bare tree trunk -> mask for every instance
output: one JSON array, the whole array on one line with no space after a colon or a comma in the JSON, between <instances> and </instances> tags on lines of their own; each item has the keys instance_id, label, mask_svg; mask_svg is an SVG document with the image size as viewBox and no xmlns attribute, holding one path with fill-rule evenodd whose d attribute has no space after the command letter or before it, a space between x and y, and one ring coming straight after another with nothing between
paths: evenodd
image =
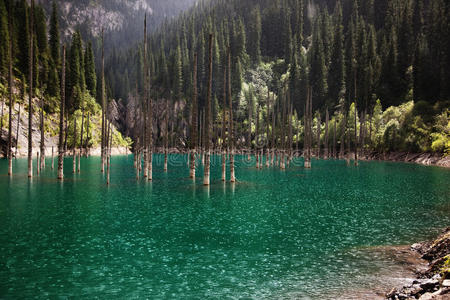
<instances>
[{"instance_id":1,"label":"bare tree trunk","mask_svg":"<svg viewBox=\"0 0 450 300\"><path fill-rule=\"evenodd\" d=\"M64 134L64 152L67 153L68 151L67 143L68 135L68 121L69 117L67 112L65 116L64 127L65 127Z\"/></svg>"},{"instance_id":2,"label":"bare tree trunk","mask_svg":"<svg viewBox=\"0 0 450 300\"><path fill-rule=\"evenodd\" d=\"M232 183L236 181L235 175L234 156L234 138L233 113L231 83L231 58L230 47L228 47L228 93L230 110L229 114L229 118L230 126L229 124L230 132L230 153L230 182L233 182Z\"/></svg>"},{"instance_id":3,"label":"bare tree trunk","mask_svg":"<svg viewBox=\"0 0 450 300\"><path fill-rule=\"evenodd\" d=\"M13 90L13 71L12 67L13 61L13 55L12 38L10 38L9 47L9 73L8 77L9 81L9 118L8 141L8 149L7 153L8 159L8 175L12 177L12 113L14 105ZM9 32L12 32L12 7L10 7L10 11L8 20L9 26ZM20 127L20 104L19 106L19 115L18 119L17 132ZM17 154L18 143L19 137L17 133L16 144L16 158ZM25 91L22 92L25 93Z\"/></svg>"},{"instance_id":4,"label":"bare tree trunk","mask_svg":"<svg viewBox=\"0 0 450 300\"><path fill-rule=\"evenodd\" d=\"M30 23L29 21L30 31L30 36L29 59L29 97L28 120L28 177L31 178L33 174L32 155L32 122L33 110L32 106L33 90L33 53L34 33L33 35L34 29L33 21L34 15L33 17L34 9L34 0L31 0Z\"/></svg>"},{"instance_id":5,"label":"bare tree trunk","mask_svg":"<svg viewBox=\"0 0 450 300\"><path fill-rule=\"evenodd\" d=\"M271 163L272 167L274 165L275 151L275 99L273 95L272 100L273 104L272 111L272 123L271 142L271 146L272 152Z\"/></svg>"},{"instance_id":6,"label":"bare tree trunk","mask_svg":"<svg viewBox=\"0 0 450 300\"><path fill-rule=\"evenodd\" d=\"M292 123L293 109L292 102L291 104L289 93L288 95L289 103L289 107L288 126L288 155L287 166L289 166L290 161L292 158L292 148L293 140Z\"/></svg>"},{"instance_id":7,"label":"bare tree trunk","mask_svg":"<svg viewBox=\"0 0 450 300\"><path fill-rule=\"evenodd\" d=\"M321 146L321 141L320 137L321 131L321 119L320 112L317 116L317 151L316 155L318 160L320 158Z\"/></svg>"},{"instance_id":8,"label":"bare tree trunk","mask_svg":"<svg viewBox=\"0 0 450 300\"><path fill-rule=\"evenodd\" d=\"M107 121L108 131L107 140L107 158L106 156L107 162L107 185L111 184L110 183L110 167L111 149L112 134L111 129L111 122Z\"/></svg>"},{"instance_id":9,"label":"bare tree trunk","mask_svg":"<svg viewBox=\"0 0 450 300\"><path fill-rule=\"evenodd\" d=\"M222 154L221 158L222 168L222 181L226 182L226 149L225 145L226 133L227 126L226 125L226 112L227 108L226 95L226 68L224 65L223 80L223 106L222 127L222 142L221 146Z\"/></svg>"},{"instance_id":10,"label":"bare tree trunk","mask_svg":"<svg viewBox=\"0 0 450 300\"><path fill-rule=\"evenodd\" d=\"M168 168L167 163L168 165L168 157L169 137L169 99L166 99L166 103L165 122L165 128L164 147L164 172L167 172Z\"/></svg>"},{"instance_id":11,"label":"bare tree trunk","mask_svg":"<svg viewBox=\"0 0 450 300\"><path fill-rule=\"evenodd\" d=\"M304 163L304 167L307 168L311 168L311 160L312 128L311 129L312 121L312 91L311 87L308 87L307 92L306 108L305 117L305 135L306 153Z\"/></svg>"},{"instance_id":12,"label":"bare tree trunk","mask_svg":"<svg viewBox=\"0 0 450 300\"><path fill-rule=\"evenodd\" d=\"M336 133L337 129L337 118L335 118L334 124L333 141L333 158L336 159L337 157L336 139L337 131Z\"/></svg>"},{"instance_id":13,"label":"bare tree trunk","mask_svg":"<svg viewBox=\"0 0 450 300\"><path fill-rule=\"evenodd\" d=\"M73 150L72 148L73 154L73 174L77 173L76 172L76 149L77 131L77 124L76 117L77 116L73 115L74 119L74 129L73 146Z\"/></svg>"},{"instance_id":14,"label":"bare tree trunk","mask_svg":"<svg viewBox=\"0 0 450 300\"><path fill-rule=\"evenodd\" d=\"M0 136L2 135L3 129L3 120L4 112L3 114L4 106L4 102L5 102L2 96L1 114L0 119Z\"/></svg>"},{"instance_id":15,"label":"bare tree trunk","mask_svg":"<svg viewBox=\"0 0 450 300\"><path fill-rule=\"evenodd\" d=\"M325 138L324 147L324 159L328 159L329 155L329 116L328 107L326 110L325 133Z\"/></svg>"},{"instance_id":16,"label":"bare tree trunk","mask_svg":"<svg viewBox=\"0 0 450 300\"><path fill-rule=\"evenodd\" d=\"M105 90L104 65L104 30L102 27L101 39L102 45L101 54L102 52L101 71L101 94L100 92L101 100L102 111L101 136L101 172L104 173L105 157L105 149L106 143L105 139L106 129L106 111Z\"/></svg>"},{"instance_id":17,"label":"bare tree trunk","mask_svg":"<svg viewBox=\"0 0 450 300\"><path fill-rule=\"evenodd\" d=\"M270 93L268 88L267 99L267 106L266 131L266 144L265 142L266 150L266 167L269 167L270 154L269 141L269 130L270 112Z\"/></svg>"},{"instance_id":18,"label":"bare tree trunk","mask_svg":"<svg viewBox=\"0 0 450 300\"><path fill-rule=\"evenodd\" d=\"M81 156L83 149L83 143L84 125L85 110L84 97L84 91L83 93L83 97L82 114L82 118L80 134L80 141L78 157L78 166L77 170L79 174L81 171Z\"/></svg>"},{"instance_id":19,"label":"bare tree trunk","mask_svg":"<svg viewBox=\"0 0 450 300\"><path fill-rule=\"evenodd\" d=\"M196 174L196 152L198 140L198 114L197 91L197 53L194 53L193 70L193 88L192 103L192 107L190 135L191 140L190 143L191 148L190 161L190 178L194 179Z\"/></svg>"},{"instance_id":20,"label":"bare tree trunk","mask_svg":"<svg viewBox=\"0 0 450 300\"><path fill-rule=\"evenodd\" d=\"M205 122L206 120L205 127L205 156L204 175L203 184L207 186L210 185L210 159L211 151L210 147L211 139L211 105L212 83L212 57L213 53L212 51L213 35L211 32L209 35L209 66L208 85L207 96Z\"/></svg>"},{"instance_id":21,"label":"bare tree trunk","mask_svg":"<svg viewBox=\"0 0 450 300\"><path fill-rule=\"evenodd\" d=\"M148 108L149 113L148 114L148 141L147 145L148 153L148 158L147 156L148 162L147 166L148 170L148 177L147 177L149 181L152 181L152 177L153 149L153 100L151 96L150 95L150 83L151 81L150 74L148 73L148 79L149 85L148 90L149 88L148 95L149 95ZM148 72L150 71L148 68Z\"/></svg>"},{"instance_id":22,"label":"bare tree trunk","mask_svg":"<svg viewBox=\"0 0 450 300\"><path fill-rule=\"evenodd\" d=\"M354 92L355 98L355 114L354 121L355 133L354 131L355 137L355 158L354 165L357 166L358 164L358 145L357 126L357 119L358 115L357 102L356 91L357 93L356 86L356 70L355 68L354 76L354 80L355 94Z\"/></svg>"},{"instance_id":23,"label":"bare tree trunk","mask_svg":"<svg viewBox=\"0 0 450 300\"><path fill-rule=\"evenodd\" d=\"M39 150L36 154L36 158L37 166L36 171L37 169L37 174L38 176L40 172L39 163Z\"/></svg>"},{"instance_id":24,"label":"bare tree trunk","mask_svg":"<svg viewBox=\"0 0 450 300\"><path fill-rule=\"evenodd\" d=\"M59 143L58 148L59 146L58 161L58 180L62 180L64 176L63 173L64 146L64 140L63 142L64 132L64 119L65 111L64 113L65 105L65 69L66 49L64 44L63 46L62 68L61 83L61 92L60 115L60 123L59 130L60 128L59 137Z\"/></svg>"},{"instance_id":25,"label":"bare tree trunk","mask_svg":"<svg viewBox=\"0 0 450 300\"><path fill-rule=\"evenodd\" d=\"M258 141L259 137L259 112L260 108L258 103L257 105L256 112L256 123L255 142L255 147L256 165L257 170L260 166L259 155L259 145Z\"/></svg>"},{"instance_id":26,"label":"bare tree trunk","mask_svg":"<svg viewBox=\"0 0 450 300\"><path fill-rule=\"evenodd\" d=\"M54 167L54 146L52 146L52 159L51 168L53 171Z\"/></svg>"},{"instance_id":27,"label":"bare tree trunk","mask_svg":"<svg viewBox=\"0 0 450 300\"><path fill-rule=\"evenodd\" d=\"M46 168L45 167L45 146L44 127L44 101L42 97L41 101L40 120L40 129L41 133L40 148L40 164L38 161L39 166L38 169Z\"/></svg>"},{"instance_id":28,"label":"bare tree trunk","mask_svg":"<svg viewBox=\"0 0 450 300\"><path fill-rule=\"evenodd\" d=\"M90 113L88 112L87 118L86 123L87 121L86 128L86 133L85 150L85 156L88 157L89 155L89 150L88 152L89 147L90 137L90 128L89 130L90 122Z\"/></svg>"}]
</instances>

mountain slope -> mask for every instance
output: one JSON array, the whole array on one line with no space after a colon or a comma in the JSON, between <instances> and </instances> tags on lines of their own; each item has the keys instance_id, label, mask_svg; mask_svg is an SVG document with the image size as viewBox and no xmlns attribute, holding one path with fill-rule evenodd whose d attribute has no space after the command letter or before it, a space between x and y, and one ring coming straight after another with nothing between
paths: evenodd
<instances>
[{"instance_id":1,"label":"mountain slope","mask_svg":"<svg viewBox=\"0 0 450 300\"><path fill-rule=\"evenodd\" d=\"M81 31L83 37L87 39L98 38L101 34L101 29L104 28L105 32L105 49L107 53L114 48L120 49L133 43L142 36L142 21L146 13L148 16L148 24L150 32L154 30L167 18L171 19L194 4L196 0L64 0L58 1L62 38L67 41L71 38L73 32L78 29ZM52 8L52 0L40 0L36 2L42 5L49 16Z\"/></svg>"}]
</instances>

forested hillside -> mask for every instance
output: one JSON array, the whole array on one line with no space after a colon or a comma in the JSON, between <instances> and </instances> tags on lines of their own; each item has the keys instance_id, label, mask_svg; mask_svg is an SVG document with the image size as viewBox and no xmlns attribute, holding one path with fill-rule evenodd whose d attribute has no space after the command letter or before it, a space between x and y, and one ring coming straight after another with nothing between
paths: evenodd
<instances>
[{"instance_id":1,"label":"forested hillside","mask_svg":"<svg viewBox=\"0 0 450 300\"><path fill-rule=\"evenodd\" d=\"M436 118L447 120L450 95L449 15L450 5L445 0L367 1L345 0L341 1L267 0L258 1L213 0L201 1L198 5L171 22L163 24L156 33L151 35L148 42L152 92L154 99L169 97L189 101L193 87L192 68L194 53L198 53L198 76L200 111L204 106L207 86L208 34L214 33L213 68L213 110L216 117L220 115L223 90L222 86L227 47L230 46L232 61L232 87L234 104L238 112L238 120L248 122L248 111L256 113L256 106L264 108L268 91L279 97L286 85L297 116L303 116L307 87L311 85L313 109L324 121L327 108L331 115L348 114L351 103L357 103L358 118L363 118L366 134L373 130L371 123L379 100L383 110L414 100L403 128L401 119L387 118L377 133L385 143L379 146L389 150L430 151L434 140L430 134L438 134L441 138L434 150L443 152L448 139L449 128L444 120L444 128L437 129ZM129 93L137 89L142 95L143 83L143 46L139 44L124 52L114 52L107 64L107 80L114 98L127 99ZM246 103L254 103L254 108L248 108Z\"/></svg>"},{"instance_id":2,"label":"forested hillside","mask_svg":"<svg viewBox=\"0 0 450 300\"><path fill-rule=\"evenodd\" d=\"M89 41L94 41L95 50L100 50L100 37L102 28L104 28L105 38L105 50L108 55L113 49L125 49L142 37L141 33L142 23L145 13L148 17L149 31L155 31L161 23L176 16L181 12L191 7L196 0L88 0L65 0L61 1L56 1L59 9L59 20L61 28L62 41L70 41L73 33L77 30ZM41 0L36 2L42 6L49 17L52 10L52 0Z\"/></svg>"}]
</instances>

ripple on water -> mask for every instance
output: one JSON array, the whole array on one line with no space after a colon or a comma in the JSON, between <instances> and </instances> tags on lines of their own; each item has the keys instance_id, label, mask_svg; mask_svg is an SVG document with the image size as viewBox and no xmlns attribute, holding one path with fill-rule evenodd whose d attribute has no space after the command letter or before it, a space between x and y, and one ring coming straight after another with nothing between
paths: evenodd
<instances>
[{"instance_id":1,"label":"ripple on water","mask_svg":"<svg viewBox=\"0 0 450 300\"><path fill-rule=\"evenodd\" d=\"M312 299L355 295L355 299L377 297L386 281L391 285L403 282L409 273L411 264L403 250L383 246L407 244L432 236L440 226L450 225L450 215L445 213L450 205L450 173L447 169L378 162L361 162L359 167L347 167L344 161L314 161L311 171L296 166L283 172L276 169L256 169L243 165L236 168L239 184L222 183L220 163L212 168L210 188L203 187L200 167L195 184L188 178L189 172L186 165L169 167L169 173L162 172L162 165L155 165L154 182L136 181L131 159L114 156L111 177L112 186L107 187L98 167L100 162L98 158L82 159L82 174L71 175L71 164L66 164L66 177L63 184L55 180L56 172L49 169L29 183L26 177L26 160L17 160L14 166L17 175L12 180L0 175L0 298L28 298L36 296L44 298L83 296L89 298L249 298L264 299L291 298ZM0 170L6 170L6 163L0 160Z\"/></svg>"}]
</instances>

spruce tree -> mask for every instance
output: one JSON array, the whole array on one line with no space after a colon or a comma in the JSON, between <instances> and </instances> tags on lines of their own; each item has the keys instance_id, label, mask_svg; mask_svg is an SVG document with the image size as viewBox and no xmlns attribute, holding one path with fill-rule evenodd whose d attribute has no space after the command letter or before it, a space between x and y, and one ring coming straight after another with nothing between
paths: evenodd
<instances>
[{"instance_id":1,"label":"spruce tree","mask_svg":"<svg viewBox=\"0 0 450 300\"><path fill-rule=\"evenodd\" d=\"M29 24L28 7L26 0L19 0L16 4L15 11L15 34L17 38L17 48L13 50L16 54L17 60L17 67L21 74L27 76L29 68L29 59L30 37L29 32L30 28Z\"/></svg>"},{"instance_id":2,"label":"spruce tree","mask_svg":"<svg viewBox=\"0 0 450 300\"><path fill-rule=\"evenodd\" d=\"M86 86L90 93L92 97L95 97L96 93L97 85L95 67L94 57L93 53L92 44L93 43L89 42L85 50L84 59L84 66L85 76Z\"/></svg>"}]
</instances>

